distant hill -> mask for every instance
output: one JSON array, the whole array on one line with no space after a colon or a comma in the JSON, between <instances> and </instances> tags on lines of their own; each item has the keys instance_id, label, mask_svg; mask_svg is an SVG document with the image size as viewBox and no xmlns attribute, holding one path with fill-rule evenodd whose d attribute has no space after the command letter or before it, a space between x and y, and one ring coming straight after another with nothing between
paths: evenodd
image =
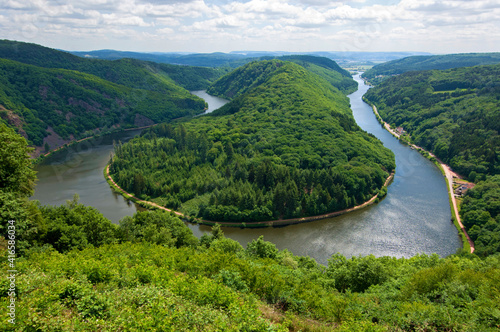
<instances>
[{"instance_id":1,"label":"distant hill","mask_svg":"<svg viewBox=\"0 0 500 332\"><path fill-rule=\"evenodd\" d=\"M259 56L249 56L241 54L223 53L219 52L211 53L191 53L187 54L181 53L152 53L130 52L111 50L98 50L94 51L85 52L77 51L71 51L70 53L81 57L99 59L115 60L125 58L131 58L159 63L208 67L214 67L231 66L232 62Z\"/></svg>"},{"instance_id":2,"label":"distant hill","mask_svg":"<svg viewBox=\"0 0 500 332\"><path fill-rule=\"evenodd\" d=\"M99 50L101 51L81 52L72 52L70 53L89 58L94 58L115 60L126 58L131 58L152 61L162 64L154 66L166 72L179 84L185 86L183 83L193 81L185 79L187 70L183 70L179 75L179 78L171 73L172 69L168 68L165 63L195 66L210 67L223 67L227 69L220 69L216 72L220 75L225 72L229 72L231 68L236 68L253 61L276 59L295 62L323 77L342 91L349 93L353 92L357 89L357 85L351 78L349 72L343 69L334 61L329 58L317 55L301 55L297 54L285 55L280 55L279 52L251 52L243 54L235 53L221 53L219 52L206 54L202 53L189 54L167 53L148 53L128 52L109 50ZM213 69L207 69L206 73L197 68L195 73L199 76L202 73L208 82L216 76L212 74Z\"/></svg>"},{"instance_id":3,"label":"distant hill","mask_svg":"<svg viewBox=\"0 0 500 332\"><path fill-rule=\"evenodd\" d=\"M298 64L309 71L322 77L332 85L337 88L345 94L351 93L357 90L357 84L352 78L349 72L341 68L337 63L332 60L327 58L308 55L286 55L288 56L258 58L255 62L266 60L275 60L289 61ZM219 79L216 84L211 86L207 91L210 94L230 99L240 94L254 86L262 83L268 73L263 72L261 73L251 71L251 73L242 73L235 75L234 73L241 71L246 71L248 67L242 66L235 71ZM250 85L245 83L249 80L253 81ZM241 78L247 80L246 82L240 82ZM248 74L252 77L245 77ZM260 77L253 76L258 74Z\"/></svg>"},{"instance_id":4,"label":"distant hill","mask_svg":"<svg viewBox=\"0 0 500 332\"><path fill-rule=\"evenodd\" d=\"M390 172L394 169L394 155L381 142L358 127L350 110L348 98L326 80L294 63L278 60L255 61L239 68L215 82L208 91L232 98L231 102L206 116L193 118L175 126L160 125L148 131L141 137L119 147L110 169L114 180L123 188L141 197L147 196L160 205L179 210L189 215L217 221L247 222L316 215L343 209L362 203L378 193ZM131 156L140 152L142 158L135 160Z\"/></svg>"},{"instance_id":5,"label":"distant hill","mask_svg":"<svg viewBox=\"0 0 500 332\"><path fill-rule=\"evenodd\" d=\"M85 59L60 51L33 44L3 40L0 43L0 117L2 121L15 128L29 140L30 144L40 147L46 143L52 149L74 139L89 135L94 130L106 130L120 126L130 127L146 125L180 117L202 113L206 102L190 93L185 89L204 89L225 71L204 68L159 64L132 59L123 59L114 61Z\"/></svg>"},{"instance_id":6,"label":"distant hill","mask_svg":"<svg viewBox=\"0 0 500 332\"><path fill-rule=\"evenodd\" d=\"M487 65L500 63L500 53L466 53L462 54L437 55L429 56L412 56L401 59L391 61L377 65L365 72L362 76L367 79L373 84L378 84L384 79L389 76L398 75L408 71L431 70L443 70L462 67L469 67L479 65Z\"/></svg>"}]
</instances>

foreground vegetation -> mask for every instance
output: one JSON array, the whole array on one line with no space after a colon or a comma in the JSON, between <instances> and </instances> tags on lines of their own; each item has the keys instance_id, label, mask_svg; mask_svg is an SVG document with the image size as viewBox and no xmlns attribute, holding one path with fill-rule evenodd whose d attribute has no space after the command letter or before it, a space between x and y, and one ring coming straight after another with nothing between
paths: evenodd
<instances>
[{"instance_id":1,"label":"foreground vegetation","mask_svg":"<svg viewBox=\"0 0 500 332\"><path fill-rule=\"evenodd\" d=\"M110 174L118 185L135 196L184 213L188 215L214 221L249 222L317 215L345 209L365 202L378 193L394 166L394 155L374 137L361 130L355 123L346 97L325 80L293 63L274 60L251 63L236 70L213 85L210 91L234 100L209 115L173 126L163 124L146 131L144 135L123 145L118 144L110 169Z\"/></svg>"},{"instance_id":2,"label":"foreground vegetation","mask_svg":"<svg viewBox=\"0 0 500 332\"><path fill-rule=\"evenodd\" d=\"M327 266L318 265L312 258L296 256L286 250L281 251L261 237L252 241L244 248L234 240L225 238L219 226L214 226L211 233L197 239L180 219L164 212L140 212L114 225L95 209L78 203L77 197L60 207L41 206L26 199L32 194L35 177L28 155L27 141L5 125L0 124L0 234L0 265L3 272L0 282L1 329L7 331L118 331L122 330L197 331L497 331L500 327L500 258L498 254L481 259L470 254L440 258L436 255L419 255L409 259L371 256L347 258L337 254L330 259ZM15 324L8 322L7 307L14 298L16 306ZM14 239L7 231L7 220L13 220L16 231ZM11 287L10 270L16 268L15 287ZM10 260L11 249L6 250L15 241L15 261Z\"/></svg>"}]
</instances>

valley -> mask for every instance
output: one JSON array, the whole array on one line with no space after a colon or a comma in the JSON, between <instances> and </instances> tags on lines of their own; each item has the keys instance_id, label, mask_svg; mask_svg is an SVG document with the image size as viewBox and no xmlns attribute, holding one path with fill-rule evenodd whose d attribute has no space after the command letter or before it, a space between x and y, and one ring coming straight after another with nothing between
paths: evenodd
<instances>
[{"instance_id":1,"label":"valley","mask_svg":"<svg viewBox=\"0 0 500 332\"><path fill-rule=\"evenodd\" d=\"M363 73L349 74L330 58L286 53L249 58L219 54L177 57L187 61L219 63L216 67L194 67L151 62L165 56L133 54L141 59L105 60L79 57L38 45L0 40L0 177L0 267L10 275L0 281L0 306L9 309L9 320L0 321L0 329L52 331L184 330L203 331L494 331L499 329L500 263L500 186L498 166L499 65L464 66L497 54L451 56L397 59L378 66L390 71L404 70L365 85ZM464 178L455 189L434 163L441 160ZM454 220L461 220L471 239L470 247L454 226ZM449 189L461 195L450 211ZM33 149L50 153L33 163ZM450 67L418 71L431 63ZM127 193L115 191L108 183L121 187ZM284 226L291 221L307 222Z\"/></svg>"}]
</instances>

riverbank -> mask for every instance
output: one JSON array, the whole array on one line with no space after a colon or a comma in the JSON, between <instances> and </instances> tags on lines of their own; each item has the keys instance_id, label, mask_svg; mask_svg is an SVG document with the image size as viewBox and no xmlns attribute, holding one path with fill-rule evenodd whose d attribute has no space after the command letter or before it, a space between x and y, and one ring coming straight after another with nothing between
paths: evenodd
<instances>
[{"instance_id":1,"label":"riverbank","mask_svg":"<svg viewBox=\"0 0 500 332\"><path fill-rule=\"evenodd\" d=\"M404 144L408 144L411 148L415 149L425 156L427 154L435 164L441 171L446 180L448 190L451 214L452 214L452 220L462 238L463 250L473 253L475 249L474 244L467 232L461 220L459 212L458 205L453 189L453 178L461 178L461 176L455 172L451 170L451 168L432 153L406 140ZM388 123L384 121L378 112L377 107L364 98L363 101L370 105L376 117L386 130L399 140L403 140L401 134L392 129Z\"/></svg>"},{"instance_id":2,"label":"riverbank","mask_svg":"<svg viewBox=\"0 0 500 332\"><path fill-rule=\"evenodd\" d=\"M109 163L104 170L104 176L109 185L119 194L143 207L151 209L160 209L174 214L188 221L193 223L211 226L217 223L222 226L231 227L258 228L261 227L278 227L309 222L339 216L351 212L359 210L378 202L379 194L375 194L371 199L361 204L351 208L316 216L266 221L252 222L244 222L240 223L219 221L210 221L191 217L177 211L163 207L153 202L142 200L125 191L113 180L109 173ZM388 186L394 177L394 173L391 173L387 178L381 190L388 187Z\"/></svg>"}]
</instances>

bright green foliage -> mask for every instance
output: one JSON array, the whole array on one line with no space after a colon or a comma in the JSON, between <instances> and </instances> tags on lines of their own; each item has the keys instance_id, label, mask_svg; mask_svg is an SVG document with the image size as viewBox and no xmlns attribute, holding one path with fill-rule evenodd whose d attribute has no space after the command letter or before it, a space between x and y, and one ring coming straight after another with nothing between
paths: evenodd
<instances>
[{"instance_id":1,"label":"bright green foliage","mask_svg":"<svg viewBox=\"0 0 500 332\"><path fill-rule=\"evenodd\" d=\"M27 147L27 143L25 139L18 135L4 124L0 124L0 191L5 192L12 192L27 197L32 195L34 191L34 184L36 176L32 168L29 156L31 149Z\"/></svg>"},{"instance_id":2,"label":"bright green foliage","mask_svg":"<svg viewBox=\"0 0 500 332\"><path fill-rule=\"evenodd\" d=\"M485 174L498 174L500 170L499 150L500 142L500 65L491 65L440 71L411 72L395 77L368 91L365 97L377 106L380 114L386 122L402 127L409 133L416 144L432 152L459 173L477 180L484 179Z\"/></svg>"},{"instance_id":3,"label":"bright green foliage","mask_svg":"<svg viewBox=\"0 0 500 332\"><path fill-rule=\"evenodd\" d=\"M185 246L193 246L197 244L198 240L179 218L166 213L157 211L155 212L138 212L132 217L126 217L120 221L119 234L120 241L143 242L148 242L161 245L178 247Z\"/></svg>"},{"instance_id":4,"label":"bright green foliage","mask_svg":"<svg viewBox=\"0 0 500 332\"><path fill-rule=\"evenodd\" d=\"M9 226L13 233L14 238L17 242L16 250L21 251L28 247L28 242L37 238L39 232L43 232L44 225L40 214L32 202L28 202L28 197L33 195L36 177L36 174L32 167L31 161L28 156L32 149L28 148L26 140L4 124L0 122L0 235L8 239L8 234ZM27 230L31 228L31 233Z\"/></svg>"},{"instance_id":5,"label":"bright green foliage","mask_svg":"<svg viewBox=\"0 0 500 332\"><path fill-rule=\"evenodd\" d=\"M117 242L116 233L117 232L116 225L112 224L108 219L104 218L100 212L92 207L88 207L78 203L78 197L76 194L74 199L66 204L58 207L48 206L40 206L39 209L45 221L46 229L46 233L41 236L39 245L49 245L60 252L66 252L75 249L83 249L89 247L97 247L103 245Z\"/></svg>"},{"instance_id":6,"label":"bright green foliage","mask_svg":"<svg viewBox=\"0 0 500 332\"><path fill-rule=\"evenodd\" d=\"M467 53L463 54L454 54L427 56L412 56L387 62L377 65L363 73L363 77L368 79L372 84L376 84L380 83L388 77L401 74L410 71L435 70L444 70L448 69L481 65L488 65L500 63L500 53Z\"/></svg>"},{"instance_id":7,"label":"bright green foliage","mask_svg":"<svg viewBox=\"0 0 500 332\"><path fill-rule=\"evenodd\" d=\"M253 241L249 243L246 250L249 255L261 258L268 258L275 259L278 253L278 250L274 244L270 242L263 240L262 234L258 239Z\"/></svg>"},{"instance_id":8,"label":"bright green foliage","mask_svg":"<svg viewBox=\"0 0 500 332\"><path fill-rule=\"evenodd\" d=\"M500 328L500 264L499 255L482 260L475 257L451 257L443 260L437 256L420 255L407 259L364 257L347 258L335 254L326 269L312 261L307 266L295 265L290 267L289 259L298 263L304 258L280 251L274 258L261 258L251 254L225 252L209 247L166 247L143 242L109 245L61 254L51 250L31 254L17 262L17 328L21 330L62 331L77 330L90 331L145 330L244 331L331 330L334 325L341 331L494 331ZM4 279L0 284L0 306L6 307L8 283ZM5 319L0 324L5 329L8 325ZM5 252L0 260L5 264Z\"/></svg>"},{"instance_id":9,"label":"bright green foliage","mask_svg":"<svg viewBox=\"0 0 500 332\"><path fill-rule=\"evenodd\" d=\"M253 63L238 69L230 75L222 78L212 88L238 97L209 116L200 117L176 126L160 125L146 132L143 136L118 147L110 169L113 179L124 189L144 198L152 198L158 204L210 220L242 222L315 215L344 209L366 201L378 192L388 175L394 168L394 156L377 139L361 130L356 124L349 108L347 98L323 79L292 63L274 60Z\"/></svg>"},{"instance_id":10,"label":"bright green foliage","mask_svg":"<svg viewBox=\"0 0 500 332\"><path fill-rule=\"evenodd\" d=\"M460 212L463 223L468 230L468 232L475 244L475 254L485 257L500 252L500 176L497 175L489 177L484 181L479 182L474 188L468 191L463 201Z\"/></svg>"}]
</instances>

